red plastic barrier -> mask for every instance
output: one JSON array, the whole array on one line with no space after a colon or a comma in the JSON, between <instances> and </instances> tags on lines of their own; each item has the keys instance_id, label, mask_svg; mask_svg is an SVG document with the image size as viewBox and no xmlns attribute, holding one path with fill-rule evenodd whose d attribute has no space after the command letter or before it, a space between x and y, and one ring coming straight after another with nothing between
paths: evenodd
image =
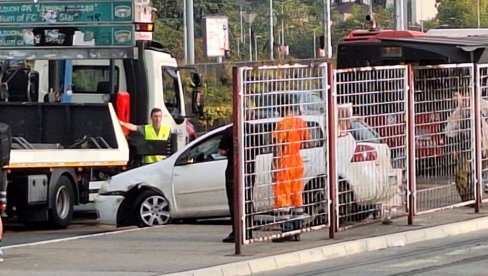
<instances>
[{"instance_id":1,"label":"red plastic barrier","mask_svg":"<svg viewBox=\"0 0 488 276\"><path fill-rule=\"evenodd\" d=\"M118 93L117 91L116 104L116 109L117 115L119 119L120 120L124 122L130 122L130 95L128 92L120 91ZM127 128L123 127L122 128L126 136L128 135L129 131Z\"/></svg>"}]
</instances>

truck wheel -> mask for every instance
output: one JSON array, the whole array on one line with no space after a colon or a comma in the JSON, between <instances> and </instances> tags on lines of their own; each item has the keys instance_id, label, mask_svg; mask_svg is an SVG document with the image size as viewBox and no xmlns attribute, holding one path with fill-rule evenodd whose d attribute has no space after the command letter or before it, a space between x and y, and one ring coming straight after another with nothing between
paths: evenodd
<instances>
[{"instance_id":1,"label":"truck wheel","mask_svg":"<svg viewBox=\"0 0 488 276\"><path fill-rule=\"evenodd\" d=\"M169 203L167 199L162 195L154 191L150 190L146 190L141 193L137 198L135 202L134 211L136 222L139 227L147 227L167 224L171 221L171 217L169 211Z\"/></svg>"},{"instance_id":2,"label":"truck wheel","mask_svg":"<svg viewBox=\"0 0 488 276\"><path fill-rule=\"evenodd\" d=\"M74 199L73 188L70 181L68 177L63 175L59 179L55 185L52 193L49 198L54 202L50 205L54 207L50 209L50 221L53 226L57 228L66 228L71 222L73 214Z\"/></svg>"}]
</instances>

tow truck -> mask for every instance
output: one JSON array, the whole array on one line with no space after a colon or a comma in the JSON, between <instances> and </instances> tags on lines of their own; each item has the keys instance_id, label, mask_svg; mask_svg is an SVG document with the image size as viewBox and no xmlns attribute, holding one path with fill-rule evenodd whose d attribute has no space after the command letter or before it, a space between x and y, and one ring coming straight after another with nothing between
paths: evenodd
<instances>
[{"instance_id":1,"label":"tow truck","mask_svg":"<svg viewBox=\"0 0 488 276\"><path fill-rule=\"evenodd\" d=\"M91 202L100 183L115 174L132 166L140 165L134 163L149 146L143 145L120 126L119 119L137 124L147 124L150 110L155 107L162 108L164 121L171 123L172 131L171 139L164 148L155 151L170 154L185 145L189 141L185 100L182 82L182 72L174 56L159 43L152 40L154 9L149 0L50 0L44 1L20 0L10 1L0 0L0 56L1 64L0 81L0 119L1 163L4 179L0 184L0 212L8 219L15 219L25 223L48 221L55 227L64 228L71 223L74 206ZM200 104L201 94L198 90L202 80L201 75L189 67L193 86L192 97L192 111L199 112L204 107Z\"/></svg>"}]
</instances>

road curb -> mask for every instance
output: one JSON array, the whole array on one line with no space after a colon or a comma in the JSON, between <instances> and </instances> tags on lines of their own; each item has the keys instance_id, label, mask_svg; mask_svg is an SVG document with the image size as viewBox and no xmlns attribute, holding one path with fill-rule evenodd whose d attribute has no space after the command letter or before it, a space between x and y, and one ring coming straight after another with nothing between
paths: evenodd
<instances>
[{"instance_id":1,"label":"road curb","mask_svg":"<svg viewBox=\"0 0 488 276\"><path fill-rule=\"evenodd\" d=\"M403 232L381 236L355 240L287 253L221 265L205 268L163 275L170 276L210 276L251 275L288 267L326 260L350 255L393 247L403 246L414 243L442 238L481 230L488 229L488 217L483 217L470 220Z\"/></svg>"}]
</instances>

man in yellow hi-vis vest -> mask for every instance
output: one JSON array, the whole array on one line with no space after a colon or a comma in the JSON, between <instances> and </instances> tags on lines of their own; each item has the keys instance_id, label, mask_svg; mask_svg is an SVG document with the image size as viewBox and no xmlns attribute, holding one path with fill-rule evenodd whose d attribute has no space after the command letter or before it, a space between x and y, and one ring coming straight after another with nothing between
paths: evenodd
<instances>
[{"instance_id":1,"label":"man in yellow hi-vis vest","mask_svg":"<svg viewBox=\"0 0 488 276\"><path fill-rule=\"evenodd\" d=\"M152 108L150 115L152 123L145 125L136 125L129 123L120 121L120 125L132 131L136 131L144 136L146 140L158 140L165 141L169 139L171 131L171 126L168 124L162 124L162 110L158 108ZM164 159L164 156L160 155L153 155L149 156L144 156L144 163L146 164L153 163Z\"/></svg>"}]
</instances>

